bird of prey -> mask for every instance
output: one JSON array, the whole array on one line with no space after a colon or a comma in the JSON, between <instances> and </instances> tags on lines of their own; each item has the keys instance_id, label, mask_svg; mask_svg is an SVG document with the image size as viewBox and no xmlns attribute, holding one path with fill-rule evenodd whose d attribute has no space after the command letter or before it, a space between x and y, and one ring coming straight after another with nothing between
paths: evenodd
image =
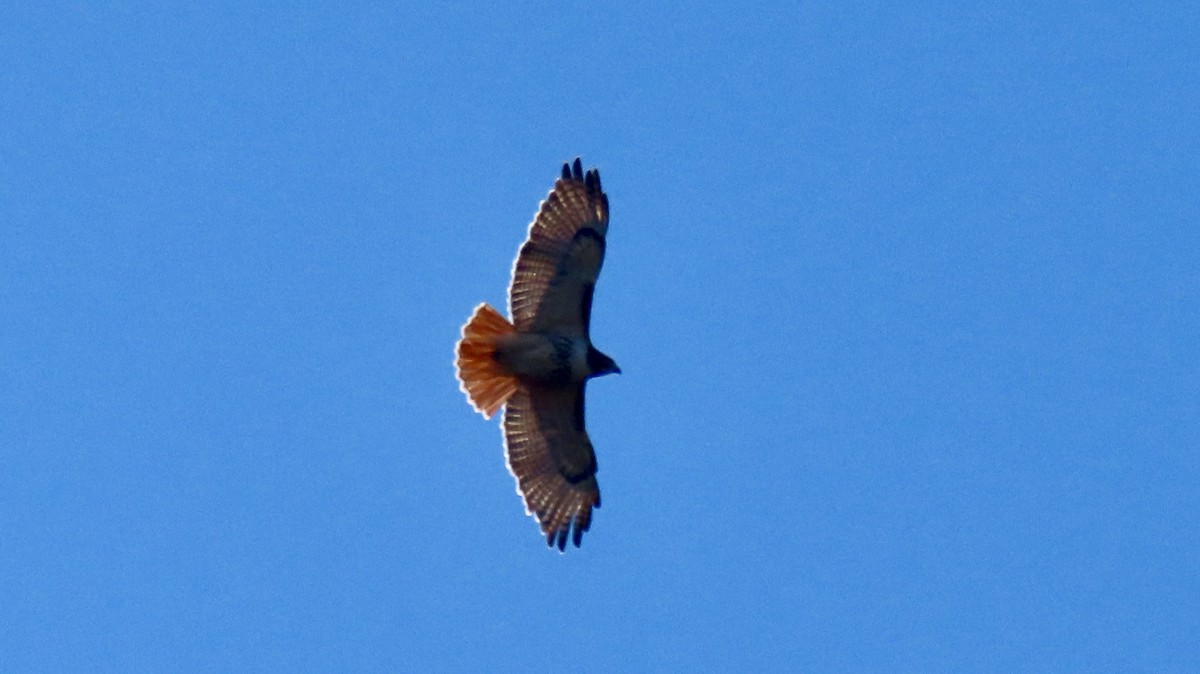
<instances>
[{"instance_id":1,"label":"bird of prey","mask_svg":"<svg viewBox=\"0 0 1200 674\"><path fill-rule=\"evenodd\" d=\"M507 462L529 514L535 516L549 546L564 550L569 536L576 548L591 524L592 509L600 507L596 458L584 424L584 392L587 379L620 371L614 360L593 347L589 333L594 287L603 262L609 218L608 201L595 168L584 173L578 157L572 165L564 164L561 177L539 208L514 263L508 298L510 321L487 303L478 305L464 327L456 348L457 377L470 405L488 419L504 405L503 426Z\"/></svg>"}]
</instances>

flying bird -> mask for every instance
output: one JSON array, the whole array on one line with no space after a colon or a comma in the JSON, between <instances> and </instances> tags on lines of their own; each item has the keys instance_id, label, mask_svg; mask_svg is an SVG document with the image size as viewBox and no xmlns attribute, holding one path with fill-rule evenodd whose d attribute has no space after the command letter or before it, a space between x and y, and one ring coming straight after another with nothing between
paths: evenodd
<instances>
[{"instance_id":1,"label":"flying bird","mask_svg":"<svg viewBox=\"0 0 1200 674\"><path fill-rule=\"evenodd\" d=\"M479 304L465 325L456 347L456 368L460 387L475 410L489 418L504 406L503 429L507 464L525 504L526 513L536 517L548 546L564 550L568 538L579 548L582 534L590 528L593 509L600 506L596 458L584 424L585 383L591 378L621 371L613 359L592 347L589 331L594 289L603 261L609 218L608 202L596 168L584 173L578 157L572 165L564 164L561 177L539 208L515 260L508 295L509 320L488 304Z\"/></svg>"}]
</instances>

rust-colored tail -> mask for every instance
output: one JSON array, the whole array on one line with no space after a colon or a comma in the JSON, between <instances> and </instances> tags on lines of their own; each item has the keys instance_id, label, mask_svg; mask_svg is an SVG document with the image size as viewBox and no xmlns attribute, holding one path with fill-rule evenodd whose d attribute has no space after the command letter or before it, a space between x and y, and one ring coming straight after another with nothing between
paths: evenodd
<instances>
[{"instance_id":1,"label":"rust-colored tail","mask_svg":"<svg viewBox=\"0 0 1200 674\"><path fill-rule=\"evenodd\" d=\"M494 359L497 337L515 333L515 327L492 307L485 303L478 306L462 329L462 337L456 347L456 369L461 388L474 408L488 418L495 414L515 391L517 384L517 379Z\"/></svg>"}]
</instances>

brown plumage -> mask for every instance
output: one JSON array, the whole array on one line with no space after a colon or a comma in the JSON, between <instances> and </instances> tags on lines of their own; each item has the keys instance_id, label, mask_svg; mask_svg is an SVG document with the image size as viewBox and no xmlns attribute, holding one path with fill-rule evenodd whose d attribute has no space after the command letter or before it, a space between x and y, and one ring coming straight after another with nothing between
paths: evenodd
<instances>
[{"instance_id":1,"label":"brown plumage","mask_svg":"<svg viewBox=\"0 0 1200 674\"><path fill-rule=\"evenodd\" d=\"M593 510L600 505L595 455L584 425L584 388L588 378L621 371L611 359L591 346L589 328L594 286L603 262L608 224L608 203L596 169L584 173L578 157L572 165L564 164L561 178L541 205L515 260L509 294L510 323L488 304L478 306L465 326L456 348L456 373L470 404L487 418L506 405L503 421L507 462L528 512L537 518L548 545L564 550L568 537L578 548L583 532L589 529Z\"/></svg>"}]
</instances>

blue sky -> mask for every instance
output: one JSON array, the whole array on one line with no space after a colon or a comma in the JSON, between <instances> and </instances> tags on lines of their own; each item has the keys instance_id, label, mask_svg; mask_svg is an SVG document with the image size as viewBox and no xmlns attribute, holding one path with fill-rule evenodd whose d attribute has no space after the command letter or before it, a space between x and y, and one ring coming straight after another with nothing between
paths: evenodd
<instances>
[{"instance_id":1,"label":"blue sky","mask_svg":"<svg viewBox=\"0 0 1200 674\"><path fill-rule=\"evenodd\" d=\"M1200 201L1200 15L1191 3L1051 3L1034 10L1006 4L893 9L875 4L518 4L421 9L372 4L157 5L130 3L12 3L0 25L0 556L0 671L1196 671L1200 614ZM625 371L589 385L588 416L605 501L579 551L548 552L504 468L498 425L471 413L450 366L459 327L480 300L503 307L512 258L562 162L578 156L601 169L613 210L607 257L593 309L593 338Z\"/></svg>"}]
</instances>

